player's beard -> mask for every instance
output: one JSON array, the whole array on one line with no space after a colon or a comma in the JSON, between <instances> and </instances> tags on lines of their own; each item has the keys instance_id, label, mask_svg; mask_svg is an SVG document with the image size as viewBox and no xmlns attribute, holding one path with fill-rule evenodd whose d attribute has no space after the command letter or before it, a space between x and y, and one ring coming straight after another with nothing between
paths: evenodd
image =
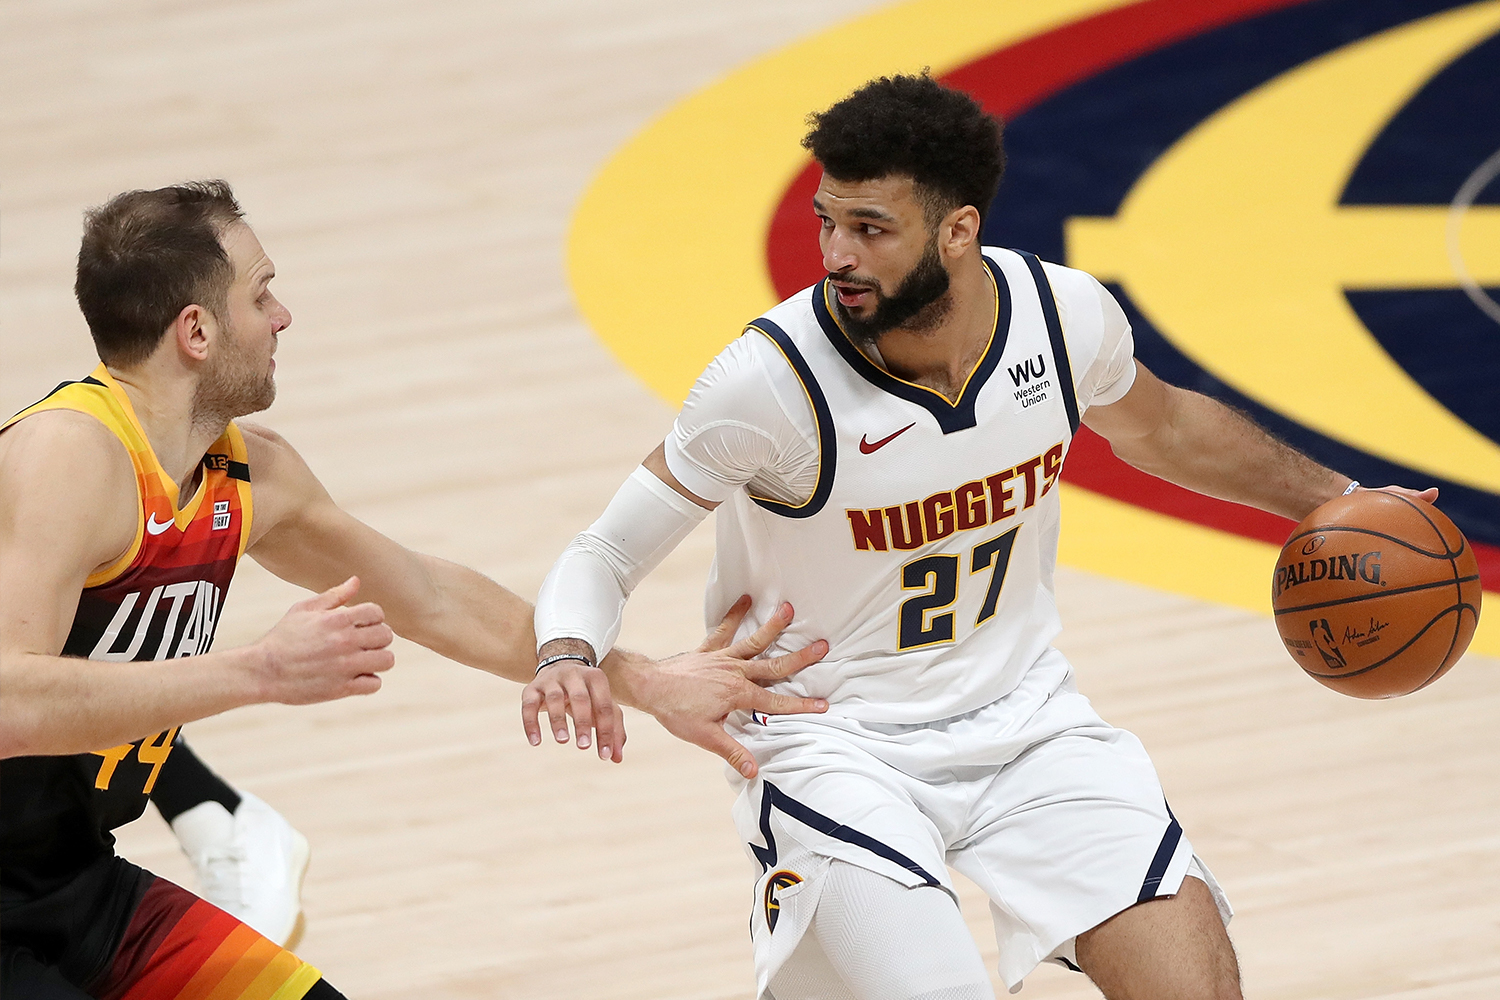
<instances>
[{"instance_id":1,"label":"player's beard","mask_svg":"<svg viewBox=\"0 0 1500 1000\"><path fill-rule=\"evenodd\" d=\"M221 349L214 353L195 390L192 407L192 420L195 425L207 427L222 427L235 418L267 409L274 401L276 394L274 375L265 359L252 358L228 323L223 321L218 345Z\"/></svg>"},{"instance_id":2,"label":"player's beard","mask_svg":"<svg viewBox=\"0 0 1500 1000\"><path fill-rule=\"evenodd\" d=\"M940 259L935 234L927 244L920 259L902 280L893 293L886 297L877 284L867 284L832 275L835 279L871 288L877 304L869 316L862 318L854 316L838 301L834 300L843 327L853 341L864 346L874 346L881 335L893 329L903 328L917 332L934 328L951 309L950 278Z\"/></svg>"}]
</instances>

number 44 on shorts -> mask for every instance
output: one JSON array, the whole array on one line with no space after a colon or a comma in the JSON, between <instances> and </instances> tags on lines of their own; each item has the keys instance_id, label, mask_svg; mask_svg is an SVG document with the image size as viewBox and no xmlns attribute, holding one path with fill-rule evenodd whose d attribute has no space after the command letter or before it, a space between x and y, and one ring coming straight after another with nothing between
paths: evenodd
<instances>
[{"instance_id":1,"label":"number 44 on shorts","mask_svg":"<svg viewBox=\"0 0 1500 1000\"><path fill-rule=\"evenodd\" d=\"M917 559L903 566L900 573L902 589L922 592L903 601L900 607L898 649L904 650L953 641L955 634L955 612L945 611L957 600L961 556L956 554L934 554ZM979 614L974 622L976 628L994 616L1019 526L997 537L978 544L970 551L969 575L990 571L987 592Z\"/></svg>"},{"instance_id":2,"label":"number 44 on shorts","mask_svg":"<svg viewBox=\"0 0 1500 1000\"><path fill-rule=\"evenodd\" d=\"M139 746L127 743L105 750L91 752L103 758L96 778L95 789L107 790L119 763L129 756L132 750L136 750L137 758L142 764L151 765L152 769L142 789L142 794L149 794L153 789L162 767L170 755L179 727L175 727L139 742Z\"/></svg>"}]
</instances>

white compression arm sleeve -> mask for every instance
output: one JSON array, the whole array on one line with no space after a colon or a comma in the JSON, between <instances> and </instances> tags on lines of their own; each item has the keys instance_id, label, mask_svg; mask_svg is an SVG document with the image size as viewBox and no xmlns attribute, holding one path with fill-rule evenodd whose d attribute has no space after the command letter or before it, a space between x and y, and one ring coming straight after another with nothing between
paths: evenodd
<instances>
[{"instance_id":1,"label":"white compression arm sleeve","mask_svg":"<svg viewBox=\"0 0 1500 1000\"><path fill-rule=\"evenodd\" d=\"M538 595L534 621L538 647L561 637L588 641L601 661L618 637L624 605L632 590L709 512L681 495L643 467L637 467L595 522L568 545L547 576Z\"/></svg>"}]
</instances>

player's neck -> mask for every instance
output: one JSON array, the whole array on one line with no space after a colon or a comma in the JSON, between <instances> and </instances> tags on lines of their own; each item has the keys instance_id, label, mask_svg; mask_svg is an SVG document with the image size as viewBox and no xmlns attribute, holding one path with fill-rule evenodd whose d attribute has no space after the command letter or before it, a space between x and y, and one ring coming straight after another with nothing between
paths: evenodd
<instances>
[{"instance_id":1,"label":"player's neck","mask_svg":"<svg viewBox=\"0 0 1500 1000\"><path fill-rule=\"evenodd\" d=\"M158 461L167 475L179 486L179 504L187 500L197 488L203 457L209 446L223 434L226 425L219 421L194 420L195 380L180 373L160 371L149 362L130 369L110 369L111 374L124 390Z\"/></svg>"},{"instance_id":2,"label":"player's neck","mask_svg":"<svg viewBox=\"0 0 1500 1000\"><path fill-rule=\"evenodd\" d=\"M970 375L984 354L993 333L996 320L996 299L993 282L978 255L953 267L947 305L937 317L918 316L913 324L888 331L879 338L878 347L882 367L897 377L936 390L954 403L959 398Z\"/></svg>"}]
</instances>

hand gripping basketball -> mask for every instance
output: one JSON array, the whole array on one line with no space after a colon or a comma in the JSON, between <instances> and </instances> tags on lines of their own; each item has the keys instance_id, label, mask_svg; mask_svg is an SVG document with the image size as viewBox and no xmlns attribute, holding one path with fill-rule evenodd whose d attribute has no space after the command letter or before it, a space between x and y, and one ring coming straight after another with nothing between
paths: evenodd
<instances>
[{"instance_id":1,"label":"hand gripping basketball","mask_svg":"<svg viewBox=\"0 0 1500 1000\"><path fill-rule=\"evenodd\" d=\"M1278 630L1287 649L1308 674L1332 689L1360 698L1391 698L1411 693L1437 680L1462 656L1477 626L1482 593L1475 554L1458 528L1430 503L1437 491L1418 492L1394 487L1381 490L1358 490L1323 504L1301 522L1283 547L1273 579L1273 602Z\"/></svg>"}]
</instances>

